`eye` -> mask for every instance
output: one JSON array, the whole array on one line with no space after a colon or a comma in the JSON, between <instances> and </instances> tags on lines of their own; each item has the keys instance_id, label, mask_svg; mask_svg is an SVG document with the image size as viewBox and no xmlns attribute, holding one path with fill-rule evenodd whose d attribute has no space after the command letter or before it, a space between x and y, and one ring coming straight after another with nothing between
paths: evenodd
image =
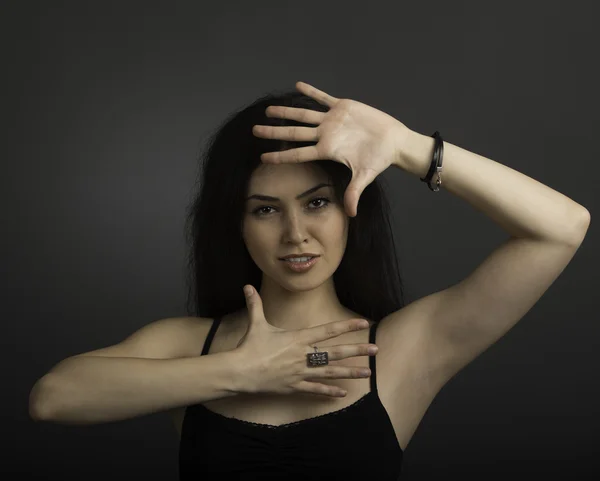
<instances>
[{"instance_id":1,"label":"eye","mask_svg":"<svg viewBox=\"0 0 600 481\"><path fill-rule=\"evenodd\" d=\"M318 197L308 202L309 205L318 201L325 201L321 205L309 210L318 210L326 208L330 202L329 198L323 197ZM252 213L257 216L261 217L270 214L270 212L266 212L262 209L273 209L273 206L260 206L253 210Z\"/></svg>"}]
</instances>

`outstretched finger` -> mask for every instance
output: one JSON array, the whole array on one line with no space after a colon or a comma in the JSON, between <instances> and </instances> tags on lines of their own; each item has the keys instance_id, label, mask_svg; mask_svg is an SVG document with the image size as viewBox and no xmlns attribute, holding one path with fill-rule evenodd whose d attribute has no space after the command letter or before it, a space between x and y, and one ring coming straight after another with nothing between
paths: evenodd
<instances>
[{"instance_id":1,"label":"outstretched finger","mask_svg":"<svg viewBox=\"0 0 600 481\"><path fill-rule=\"evenodd\" d=\"M296 83L296 87L299 91L308 96L316 100L320 103L327 106L332 107L340 100L322 91L311 85L300 81Z\"/></svg>"},{"instance_id":2,"label":"outstretched finger","mask_svg":"<svg viewBox=\"0 0 600 481\"><path fill-rule=\"evenodd\" d=\"M369 322L364 318L353 318L345 320L336 321L322 325L307 328L300 330L305 332L301 334L307 344L312 345L317 342L321 342L348 332L363 330L369 328Z\"/></svg>"},{"instance_id":3,"label":"outstretched finger","mask_svg":"<svg viewBox=\"0 0 600 481\"><path fill-rule=\"evenodd\" d=\"M297 121L302 123L318 125L322 123L326 113L309 109L289 107L285 106L269 106L265 111L266 117L282 118Z\"/></svg>"},{"instance_id":4,"label":"outstretched finger","mask_svg":"<svg viewBox=\"0 0 600 481\"><path fill-rule=\"evenodd\" d=\"M316 146L308 146L306 147L296 148L283 151L265 153L261 154L261 161L265 163L275 164L294 163L301 163L316 160L320 158L318 151Z\"/></svg>"},{"instance_id":5,"label":"outstretched finger","mask_svg":"<svg viewBox=\"0 0 600 481\"><path fill-rule=\"evenodd\" d=\"M313 127L278 126L254 125L252 131L254 135L261 138L309 142L319 142L317 128Z\"/></svg>"}]
</instances>

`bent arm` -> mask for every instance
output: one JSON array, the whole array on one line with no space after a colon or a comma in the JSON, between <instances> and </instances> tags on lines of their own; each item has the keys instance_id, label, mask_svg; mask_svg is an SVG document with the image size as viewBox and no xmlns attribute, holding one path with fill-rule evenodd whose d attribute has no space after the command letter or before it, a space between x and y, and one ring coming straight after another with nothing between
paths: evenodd
<instances>
[{"instance_id":1,"label":"bent arm","mask_svg":"<svg viewBox=\"0 0 600 481\"><path fill-rule=\"evenodd\" d=\"M31 391L29 401L30 415L33 419L68 424L93 424L124 420L170 409L236 395L240 392L237 360L232 352L223 352L204 356L169 359L81 356L70 357L60 362L36 383Z\"/></svg>"}]
</instances>

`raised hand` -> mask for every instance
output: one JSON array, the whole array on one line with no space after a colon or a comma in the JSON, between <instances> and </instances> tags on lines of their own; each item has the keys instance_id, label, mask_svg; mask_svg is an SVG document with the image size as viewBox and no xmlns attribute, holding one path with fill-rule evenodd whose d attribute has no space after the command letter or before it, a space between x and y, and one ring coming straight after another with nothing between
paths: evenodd
<instances>
[{"instance_id":1,"label":"raised hand","mask_svg":"<svg viewBox=\"0 0 600 481\"><path fill-rule=\"evenodd\" d=\"M336 98L304 82L297 82L296 87L302 93L329 107L329 111L325 113L313 110L280 106L269 106L266 110L267 117L283 118L316 125L316 127L286 127L255 125L252 132L256 137L293 141L314 141L316 145L276 152L265 153L261 157L261 162L274 164L307 162L322 159L336 160L352 170L352 179L345 192L344 203L347 214L352 217L356 217L360 195L364 190L377 176L391 165L399 153L399 146L410 131L406 126L392 116L363 103L353 100Z\"/></svg>"}]
</instances>

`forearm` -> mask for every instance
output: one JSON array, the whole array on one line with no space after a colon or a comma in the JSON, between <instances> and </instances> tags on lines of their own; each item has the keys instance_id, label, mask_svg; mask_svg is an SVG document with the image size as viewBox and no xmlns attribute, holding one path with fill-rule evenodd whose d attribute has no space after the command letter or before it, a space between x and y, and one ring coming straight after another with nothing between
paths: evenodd
<instances>
[{"instance_id":1,"label":"forearm","mask_svg":"<svg viewBox=\"0 0 600 481\"><path fill-rule=\"evenodd\" d=\"M581 242L589 224L589 212L581 205L555 190L509 167L444 141L443 163L441 176L442 188L461 198L489 217L513 237L526 237L567 243L575 245ZM409 135L403 138L393 165L422 178L427 174L432 158L435 140L431 137L411 131ZM432 182L438 178L435 173Z\"/></svg>"},{"instance_id":2,"label":"forearm","mask_svg":"<svg viewBox=\"0 0 600 481\"><path fill-rule=\"evenodd\" d=\"M227 352L197 357L170 359L149 359L85 356L68 358L57 365L33 387L30 397L30 411L34 419L69 424L93 424L123 420L161 411L234 395L238 394L236 360Z\"/></svg>"}]
</instances>

